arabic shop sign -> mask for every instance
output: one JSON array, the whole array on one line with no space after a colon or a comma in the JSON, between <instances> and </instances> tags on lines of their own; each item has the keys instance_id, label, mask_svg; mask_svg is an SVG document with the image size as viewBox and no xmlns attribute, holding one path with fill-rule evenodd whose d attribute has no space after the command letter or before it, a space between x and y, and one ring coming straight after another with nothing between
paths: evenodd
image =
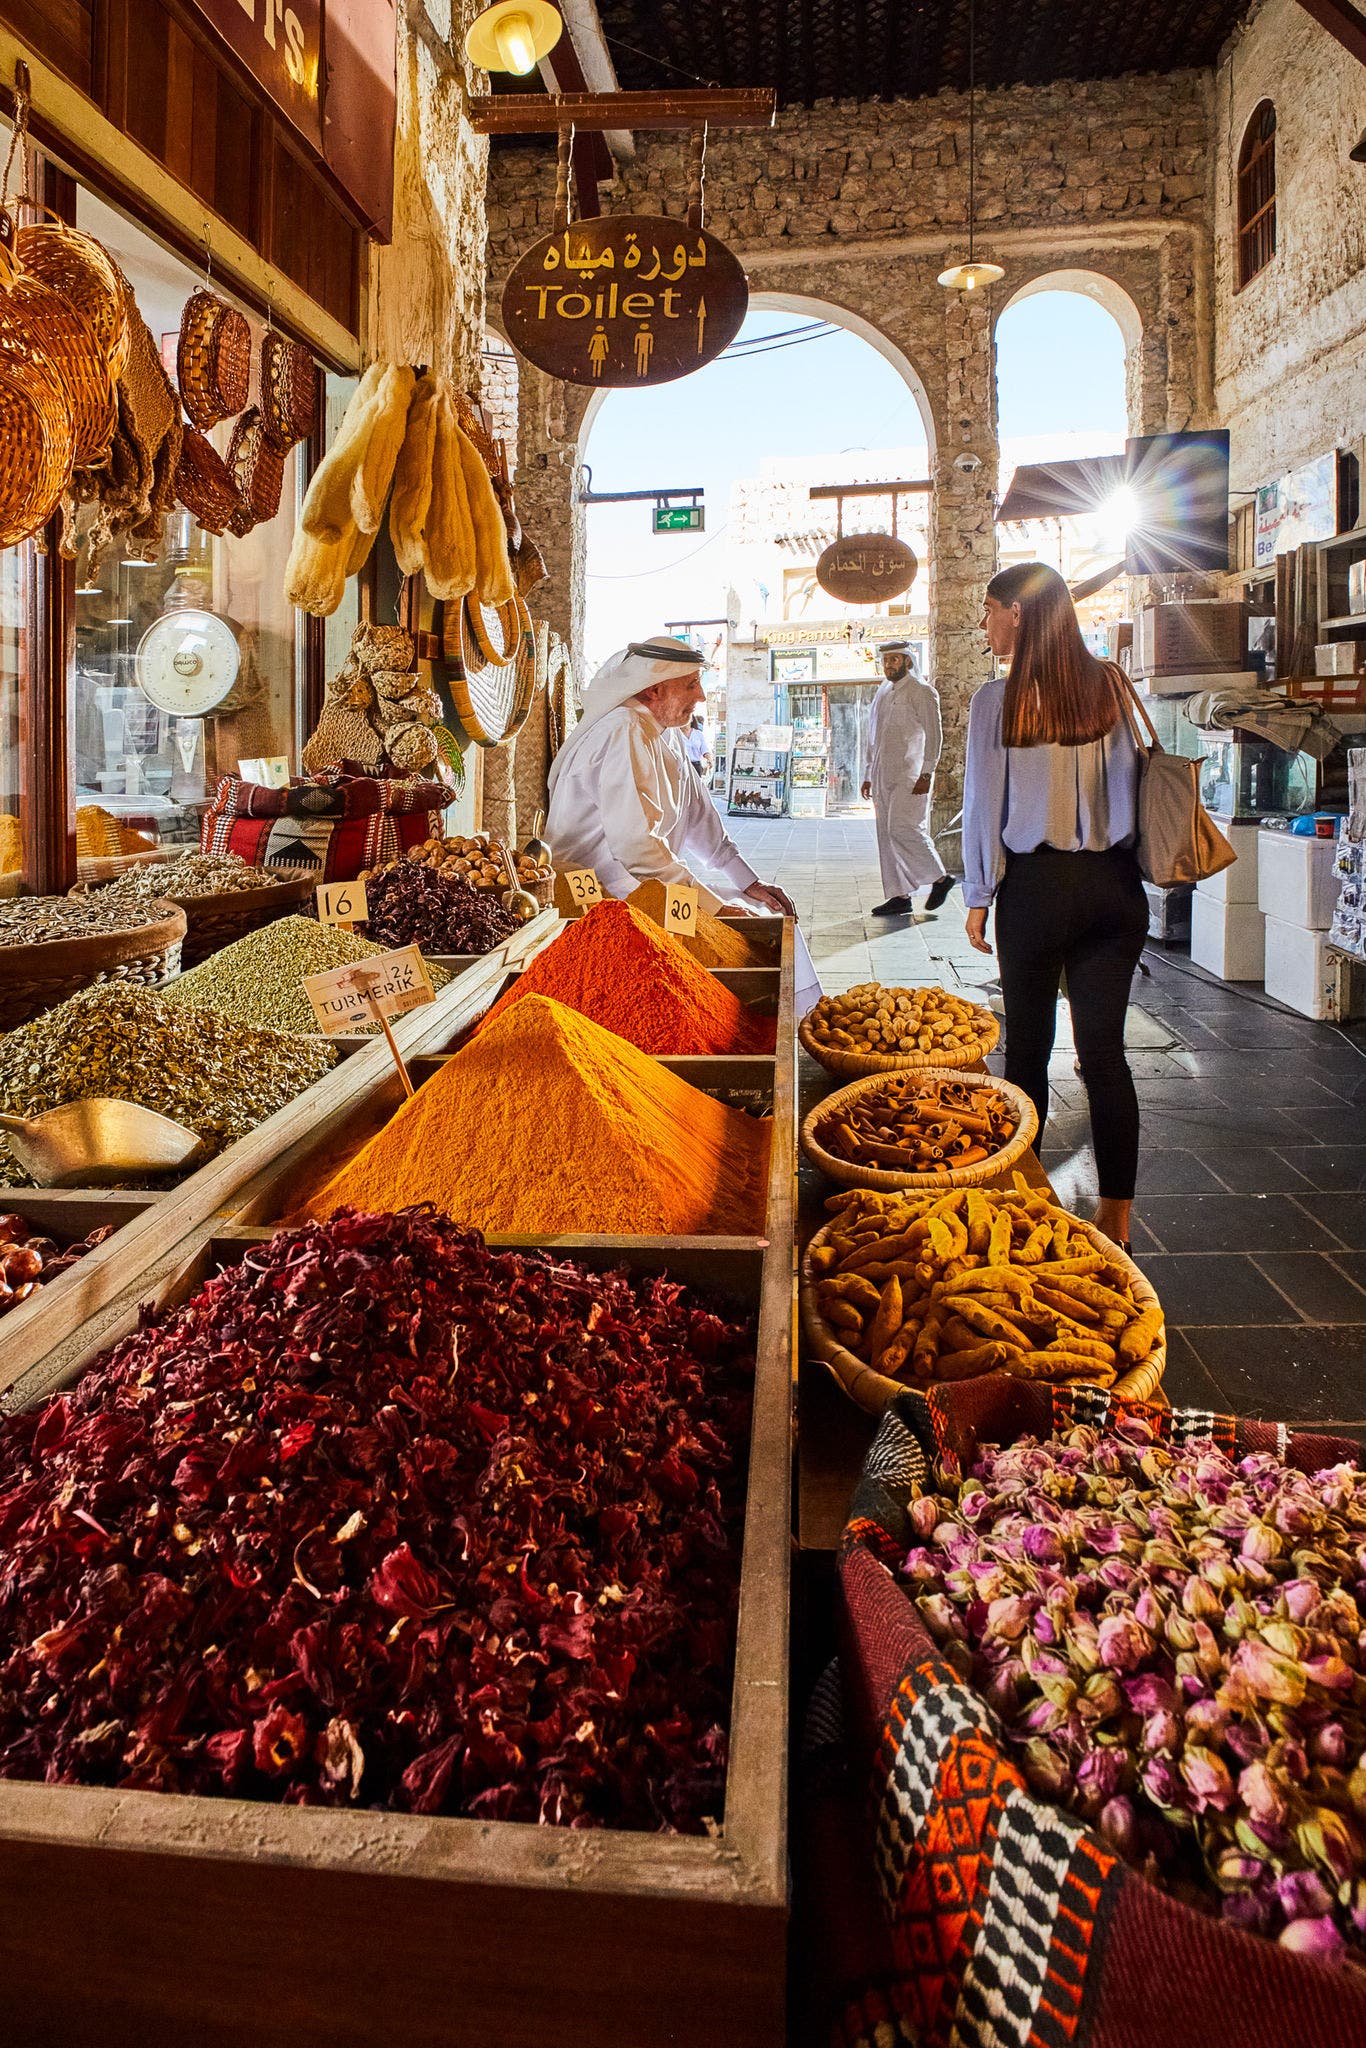
<instances>
[{"instance_id":1,"label":"arabic shop sign","mask_svg":"<svg viewBox=\"0 0 1366 2048\"><path fill-rule=\"evenodd\" d=\"M719 356L737 334L748 306L748 284L739 262L720 240L673 217L617 215L584 220L538 243L517 262L503 290L502 307L508 339L537 367L560 380L591 387L629 387L661 383L689 374Z\"/></svg>"},{"instance_id":2,"label":"arabic shop sign","mask_svg":"<svg viewBox=\"0 0 1366 2048\"><path fill-rule=\"evenodd\" d=\"M816 581L829 595L848 604L876 604L898 596L910 588L918 571L918 561L910 546L895 537L878 533L859 533L842 536L826 548L817 562Z\"/></svg>"}]
</instances>

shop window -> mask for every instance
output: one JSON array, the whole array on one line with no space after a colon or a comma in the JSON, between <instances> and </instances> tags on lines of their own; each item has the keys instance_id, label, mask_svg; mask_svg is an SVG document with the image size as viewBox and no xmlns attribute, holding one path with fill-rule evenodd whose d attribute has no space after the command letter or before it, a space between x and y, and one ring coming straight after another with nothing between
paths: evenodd
<instances>
[{"instance_id":1,"label":"shop window","mask_svg":"<svg viewBox=\"0 0 1366 2048\"><path fill-rule=\"evenodd\" d=\"M1237 185L1239 289L1245 286L1271 261L1277 247L1275 150L1276 112L1269 99L1257 107L1245 131L1239 155Z\"/></svg>"},{"instance_id":2,"label":"shop window","mask_svg":"<svg viewBox=\"0 0 1366 2048\"><path fill-rule=\"evenodd\" d=\"M307 730L303 623L283 595L283 574L303 485L303 449L296 446L287 459L279 513L241 537L212 535L179 505L164 520L160 542L145 562L136 547L114 544L92 571L88 538L91 514L84 511L78 524L75 648L68 702L69 752L76 810L78 869L84 879L108 870L100 864L154 847L197 844L204 810L218 780L249 760L283 760L294 774ZM202 278L91 194L79 193L76 224L105 244L129 280L137 306L172 372L182 307ZM180 669L173 630L153 631L168 615L194 612L202 670L190 678L182 709L171 668ZM219 453L226 455L234 422L226 421L209 435ZM250 314L254 363L258 361L264 324Z\"/></svg>"},{"instance_id":3,"label":"shop window","mask_svg":"<svg viewBox=\"0 0 1366 2048\"><path fill-rule=\"evenodd\" d=\"M31 586L35 563L32 544L0 551L0 897L18 894L25 869L24 827L27 812L26 741L27 689L25 671L33 606Z\"/></svg>"}]
</instances>

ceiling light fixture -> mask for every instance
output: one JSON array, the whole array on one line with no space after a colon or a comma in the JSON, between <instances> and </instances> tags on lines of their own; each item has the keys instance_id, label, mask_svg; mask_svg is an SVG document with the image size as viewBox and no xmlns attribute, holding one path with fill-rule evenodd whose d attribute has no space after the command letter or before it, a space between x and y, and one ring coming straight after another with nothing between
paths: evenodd
<instances>
[{"instance_id":1,"label":"ceiling light fixture","mask_svg":"<svg viewBox=\"0 0 1366 2048\"><path fill-rule=\"evenodd\" d=\"M938 282L942 287L966 294L995 283L1005 276L1004 268L994 263L978 261L975 256L975 119L976 97L975 62L975 0L969 0L969 161L968 250L966 261L950 267L939 275Z\"/></svg>"},{"instance_id":2,"label":"ceiling light fixture","mask_svg":"<svg viewBox=\"0 0 1366 2048\"><path fill-rule=\"evenodd\" d=\"M527 75L558 42L564 25L557 8L546 0L499 0L476 17L465 38L465 54L470 64L483 71Z\"/></svg>"}]
</instances>

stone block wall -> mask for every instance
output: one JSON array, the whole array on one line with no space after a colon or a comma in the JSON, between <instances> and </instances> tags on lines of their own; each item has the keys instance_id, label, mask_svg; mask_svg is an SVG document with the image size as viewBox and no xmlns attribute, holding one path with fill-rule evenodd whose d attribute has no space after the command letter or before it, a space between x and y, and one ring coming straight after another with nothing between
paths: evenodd
<instances>
[{"instance_id":1,"label":"stone block wall","mask_svg":"<svg viewBox=\"0 0 1366 2048\"><path fill-rule=\"evenodd\" d=\"M1348 152L1366 126L1366 70L1293 0L1263 0L1225 50L1214 93L1217 152L1215 178L1216 396L1219 419L1231 429L1232 483L1250 490L1335 447L1358 447L1366 436L1366 379L1363 375L1363 344L1366 340L1366 166L1349 161ZM1236 224L1236 168L1241 141L1254 110L1268 97L1276 109L1277 250L1267 267L1239 291Z\"/></svg>"},{"instance_id":2,"label":"stone block wall","mask_svg":"<svg viewBox=\"0 0 1366 2048\"><path fill-rule=\"evenodd\" d=\"M997 484L995 322L1019 288L1055 272L1083 273L1102 302L1109 296L1135 337L1129 360L1131 423L1137 432L1210 421L1212 402L1210 233L1214 109L1211 74L1191 72L983 94L978 106L978 252L1007 266L1006 282L974 301L942 290L936 274L963 255L967 197L967 105L961 93L910 102L833 104L783 111L771 132L721 131L709 138L706 224L742 257L754 296L844 322L880 342L917 387L937 478L931 549L932 660L945 711L946 756L937 794L938 825L958 808L967 702L986 672L977 625L983 588L995 566L994 495ZM569 517L586 393L523 372L518 503L553 572L535 601L578 654L582 649L583 517ZM553 226L554 160L542 151L496 150L489 174L489 308L495 322L502 283L515 258ZM612 211L680 212L687 187L687 137L638 134L636 155L602 197ZM972 472L953 466L966 450L981 459Z\"/></svg>"}]
</instances>

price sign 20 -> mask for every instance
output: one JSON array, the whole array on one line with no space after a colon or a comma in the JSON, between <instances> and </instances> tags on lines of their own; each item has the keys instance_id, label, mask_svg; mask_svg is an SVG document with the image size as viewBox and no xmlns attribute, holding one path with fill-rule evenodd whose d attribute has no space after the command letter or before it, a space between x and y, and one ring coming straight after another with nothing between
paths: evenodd
<instances>
[{"instance_id":1,"label":"price sign 20","mask_svg":"<svg viewBox=\"0 0 1366 2048\"><path fill-rule=\"evenodd\" d=\"M681 937L695 936L698 928L699 892L695 887L674 885L668 885L666 892L664 929Z\"/></svg>"}]
</instances>

